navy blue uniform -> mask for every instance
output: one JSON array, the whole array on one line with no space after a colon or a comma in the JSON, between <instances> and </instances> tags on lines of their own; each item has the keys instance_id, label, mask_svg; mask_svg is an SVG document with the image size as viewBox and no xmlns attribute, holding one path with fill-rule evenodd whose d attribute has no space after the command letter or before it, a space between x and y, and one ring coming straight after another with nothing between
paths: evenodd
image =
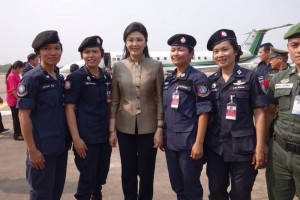
<instances>
[{"instance_id":1,"label":"navy blue uniform","mask_svg":"<svg viewBox=\"0 0 300 200\"><path fill-rule=\"evenodd\" d=\"M34 68L31 64L27 62L25 65L25 66L22 72L22 76L24 76L26 73Z\"/></svg>"},{"instance_id":2,"label":"navy blue uniform","mask_svg":"<svg viewBox=\"0 0 300 200\"><path fill-rule=\"evenodd\" d=\"M19 98L17 107L21 109L31 109L31 117L33 135L36 147L43 155L45 159L45 169L36 169L31 167L27 153L26 170L26 177L31 187L30 194L30 199L35 200L39 199L48 200L59 200L62 194L65 181L67 162L68 136L63 104L63 90L64 82L63 77L56 72L56 76L57 80L53 79L40 65L31 70L24 76L18 89Z\"/></svg>"},{"instance_id":3,"label":"navy blue uniform","mask_svg":"<svg viewBox=\"0 0 300 200\"><path fill-rule=\"evenodd\" d=\"M256 133L253 121L253 109L267 106L267 101L258 81L257 74L254 72L240 67L236 65L229 80L225 83L220 70L209 77L211 93L213 104L212 122L209 124L208 131L205 138L205 151L207 154L207 174L209 179L210 199L228 199L229 197L234 200L241 199L251 199L251 192L257 172L251 163L256 144ZM236 105L236 120L226 119L227 104L231 101L231 97ZM227 188L229 185L229 173L231 180L231 190L228 197Z\"/></svg>"},{"instance_id":4,"label":"navy blue uniform","mask_svg":"<svg viewBox=\"0 0 300 200\"><path fill-rule=\"evenodd\" d=\"M265 94L267 90L267 89L265 85L265 81L267 80L267 76L268 74L272 69L271 65L269 63L268 65L263 61L262 61L258 63L257 68L256 66L254 70L258 75L258 79L260 83L261 87L264 92Z\"/></svg>"},{"instance_id":5,"label":"navy blue uniform","mask_svg":"<svg viewBox=\"0 0 300 200\"><path fill-rule=\"evenodd\" d=\"M191 153L191 150L196 138L198 125L198 119L200 114L210 112L212 105L210 99L208 81L206 75L190 66L188 66L185 72L180 77L176 77L176 70L165 79L163 90L163 101L165 116L164 142L170 180L173 190L176 192L178 200L190 199L188 200L203 199L203 190L200 181L200 176L205 159L205 156L198 160L194 160L190 157ZM178 108L171 108L172 96L177 89L179 96L179 103Z\"/></svg>"},{"instance_id":6,"label":"navy blue uniform","mask_svg":"<svg viewBox=\"0 0 300 200\"><path fill-rule=\"evenodd\" d=\"M111 76L103 70L99 69L101 73L100 77L98 78L91 74L88 69L84 66L74 72L67 77L65 85L65 98L64 100L65 104L76 104L76 109L75 111L79 134L86 144L88 149L86 158L81 158L74 149L76 167L80 172L78 187L75 196L78 199L90 199L91 194L96 187L105 183L109 168L111 152L111 148L108 143L109 135L109 104L107 101L107 92L111 92Z\"/></svg>"}]
</instances>

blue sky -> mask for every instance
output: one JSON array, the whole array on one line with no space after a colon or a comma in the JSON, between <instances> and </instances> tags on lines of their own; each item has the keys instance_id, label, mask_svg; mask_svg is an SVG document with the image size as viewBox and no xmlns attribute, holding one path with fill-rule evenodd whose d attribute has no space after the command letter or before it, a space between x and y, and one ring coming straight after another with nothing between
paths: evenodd
<instances>
[{"instance_id":1,"label":"blue sky","mask_svg":"<svg viewBox=\"0 0 300 200\"><path fill-rule=\"evenodd\" d=\"M148 44L150 51L169 50L169 46L165 43L169 37L177 33L185 33L193 35L197 40L196 50L206 50L206 44L209 37L218 29L227 28L235 31L241 45L246 38L244 34L258 28L266 28L291 23L295 24L300 22L299 10L300 6L300 1L290 0L253 0L249 1L243 0L239 1L233 0L222 1L217 0L106 0L26 0L2 0L0 8L0 64L12 63L16 60L26 61L27 55L32 52L31 43L35 36L40 32L46 30L58 30L64 50L59 66L68 64L80 59L77 49L84 38L93 35L99 35L104 41L103 46L106 51L122 51L124 43L122 39L124 30L128 24L134 21L142 22L146 26L149 36ZM289 27L270 31L266 34L264 42L271 42L278 48L286 49L286 42L282 38Z\"/></svg>"}]
</instances>

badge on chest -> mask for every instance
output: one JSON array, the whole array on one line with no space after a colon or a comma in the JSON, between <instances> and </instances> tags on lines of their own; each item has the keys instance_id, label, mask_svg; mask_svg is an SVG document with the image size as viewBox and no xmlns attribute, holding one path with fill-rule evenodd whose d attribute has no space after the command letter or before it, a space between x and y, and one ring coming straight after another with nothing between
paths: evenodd
<instances>
[{"instance_id":1,"label":"badge on chest","mask_svg":"<svg viewBox=\"0 0 300 200\"><path fill-rule=\"evenodd\" d=\"M176 88L176 90L172 95L171 108L178 109L179 103L179 95L178 88Z\"/></svg>"},{"instance_id":2,"label":"badge on chest","mask_svg":"<svg viewBox=\"0 0 300 200\"><path fill-rule=\"evenodd\" d=\"M226 119L231 120L236 120L237 112L237 105L238 104L234 103L233 99L235 95L230 95L230 101L231 102L227 103L226 112Z\"/></svg>"},{"instance_id":3,"label":"badge on chest","mask_svg":"<svg viewBox=\"0 0 300 200\"><path fill-rule=\"evenodd\" d=\"M293 105L292 114L299 115L300 115L300 95L299 95L295 96L295 97Z\"/></svg>"}]
</instances>

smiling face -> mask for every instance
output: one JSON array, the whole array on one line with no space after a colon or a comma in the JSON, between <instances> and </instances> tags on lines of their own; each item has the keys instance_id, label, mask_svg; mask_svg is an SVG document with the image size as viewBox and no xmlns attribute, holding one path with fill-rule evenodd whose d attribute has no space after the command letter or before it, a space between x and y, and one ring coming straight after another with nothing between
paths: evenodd
<instances>
[{"instance_id":1,"label":"smiling face","mask_svg":"<svg viewBox=\"0 0 300 200\"><path fill-rule=\"evenodd\" d=\"M86 66L89 68L99 67L98 66L101 60L102 56L101 52L99 47L87 47L89 48L85 48L82 52L82 57L84 61Z\"/></svg>"},{"instance_id":2,"label":"smiling face","mask_svg":"<svg viewBox=\"0 0 300 200\"><path fill-rule=\"evenodd\" d=\"M288 40L288 44L287 45L290 57L294 63L295 63L296 67L300 68L300 38L292 38Z\"/></svg>"},{"instance_id":3,"label":"smiling face","mask_svg":"<svg viewBox=\"0 0 300 200\"><path fill-rule=\"evenodd\" d=\"M170 56L173 64L180 68L188 66L189 63L194 54L194 51L192 51L190 52L188 48L183 46L171 46Z\"/></svg>"},{"instance_id":4,"label":"smiling face","mask_svg":"<svg viewBox=\"0 0 300 200\"><path fill-rule=\"evenodd\" d=\"M144 35L137 31L133 31L135 32L131 32L127 37L125 43L127 49L129 53L131 58L134 60L138 60L142 57L144 49L146 46L147 44Z\"/></svg>"},{"instance_id":5,"label":"smiling face","mask_svg":"<svg viewBox=\"0 0 300 200\"><path fill-rule=\"evenodd\" d=\"M55 43L53 44L48 44L40 48L39 52L41 63L42 66L47 67L53 67L57 65L57 64L60 60L62 54L62 50L60 45L59 43Z\"/></svg>"},{"instance_id":6,"label":"smiling face","mask_svg":"<svg viewBox=\"0 0 300 200\"><path fill-rule=\"evenodd\" d=\"M234 50L232 46L229 41L224 41L218 44L213 47L213 56L215 63L221 67L222 68L228 68L232 67L233 68L235 64L235 58L237 54Z\"/></svg>"}]
</instances>

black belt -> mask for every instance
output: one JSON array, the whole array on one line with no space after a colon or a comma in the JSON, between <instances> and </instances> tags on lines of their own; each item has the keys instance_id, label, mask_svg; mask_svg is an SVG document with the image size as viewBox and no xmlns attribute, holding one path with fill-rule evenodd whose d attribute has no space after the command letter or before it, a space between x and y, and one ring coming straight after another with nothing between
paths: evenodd
<instances>
[{"instance_id":1,"label":"black belt","mask_svg":"<svg viewBox=\"0 0 300 200\"><path fill-rule=\"evenodd\" d=\"M300 154L300 144L298 143L293 142L288 140L286 140L279 136L278 134L274 133L274 139L284 150L289 151L296 154Z\"/></svg>"}]
</instances>

